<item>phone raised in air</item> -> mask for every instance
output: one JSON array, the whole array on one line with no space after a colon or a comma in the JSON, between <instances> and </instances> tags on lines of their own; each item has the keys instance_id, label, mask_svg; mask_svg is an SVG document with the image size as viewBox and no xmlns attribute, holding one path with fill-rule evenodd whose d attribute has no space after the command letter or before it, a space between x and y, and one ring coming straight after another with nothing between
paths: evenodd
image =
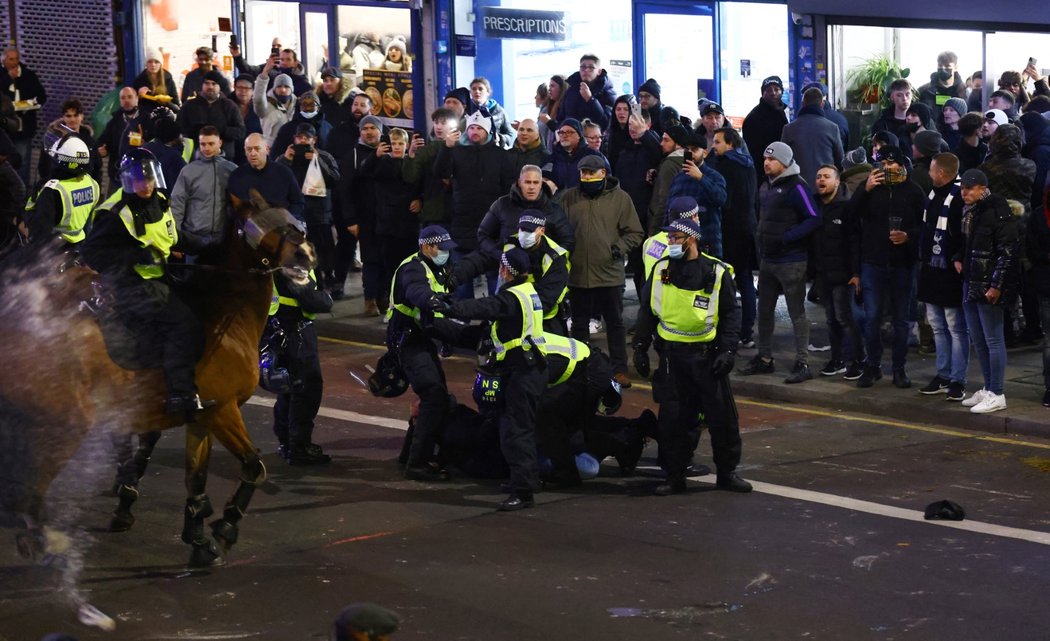
<instances>
[{"instance_id":1,"label":"phone raised in air","mask_svg":"<svg viewBox=\"0 0 1050 641\"><path fill-rule=\"evenodd\" d=\"M688 150L687 149L684 153L684 160L688 162L692 162L693 160L692 152Z\"/></svg>"},{"instance_id":2,"label":"phone raised in air","mask_svg":"<svg viewBox=\"0 0 1050 641\"><path fill-rule=\"evenodd\" d=\"M280 52L280 48L275 46L271 48L271 57L279 57Z\"/></svg>"}]
</instances>

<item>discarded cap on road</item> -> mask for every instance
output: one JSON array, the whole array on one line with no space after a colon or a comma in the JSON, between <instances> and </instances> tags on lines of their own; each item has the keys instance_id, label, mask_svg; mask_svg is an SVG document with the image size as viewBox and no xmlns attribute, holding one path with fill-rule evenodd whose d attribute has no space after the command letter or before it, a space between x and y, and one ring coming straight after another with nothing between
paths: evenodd
<instances>
[{"instance_id":1,"label":"discarded cap on road","mask_svg":"<svg viewBox=\"0 0 1050 641\"><path fill-rule=\"evenodd\" d=\"M925 508L924 518L927 520L944 520L961 521L965 519L965 510L958 504L948 500L941 500L930 504Z\"/></svg>"}]
</instances>

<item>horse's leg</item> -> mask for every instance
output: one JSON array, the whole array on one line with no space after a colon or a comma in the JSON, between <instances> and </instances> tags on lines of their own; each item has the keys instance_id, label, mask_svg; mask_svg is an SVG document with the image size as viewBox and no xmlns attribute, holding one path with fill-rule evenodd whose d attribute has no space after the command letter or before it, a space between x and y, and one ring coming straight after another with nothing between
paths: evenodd
<instances>
[{"instance_id":1,"label":"horse's leg","mask_svg":"<svg viewBox=\"0 0 1050 641\"><path fill-rule=\"evenodd\" d=\"M210 500L205 492L212 443L211 436L206 428L198 423L186 424L186 486L188 496L184 513L184 525L182 533L182 540L193 547L188 566L194 568L219 566L224 563L219 550L204 532L204 520L214 513Z\"/></svg>"},{"instance_id":2,"label":"horse's leg","mask_svg":"<svg viewBox=\"0 0 1050 641\"><path fill-rule=\"evenodd\" d=\"M154 449L161 436L161 431L152 431L137 435L138 445L133 451L132 444L133 435L115 435L114 440L119 464L114 487L116 496L120 499L112 517L109 528L113 532L121 532L130 529L135 520L130 510L139 495L137 487L145 471Z\"/></svg>"},{"instance_id":3,"label":"horse's leg","mask_svg":"<svg viewBox=\"0 0 1050 641\"><path fill-rule=\"evenodd\" d=\"M208 424L213 436L241 461L242 466L239 484L234 494L225 506L222 518L211 522L212 536L225 552L236 543L238 536L238 523L246 512L256 487L266 479L266 470L259 456L258 451L250 439L239 408L236 402L232 400L209 417Z\"/></svg>"}]
</instances>

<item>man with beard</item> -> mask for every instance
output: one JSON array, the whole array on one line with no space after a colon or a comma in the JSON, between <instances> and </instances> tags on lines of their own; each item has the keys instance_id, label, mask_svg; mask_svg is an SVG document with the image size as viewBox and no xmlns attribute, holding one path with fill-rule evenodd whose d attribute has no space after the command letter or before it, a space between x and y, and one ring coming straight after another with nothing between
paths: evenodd
<instances>
[{"instance_id":1,"label":"man with beard","mask_svg":"<svg viewBox=\"0 0 1050 641\"><path fill-rule=\"evenodd\" d=\"M201 46L195 52L195 56L198 66L187 74L184 80L180 97L183 104L187 103L189 99L203 93L203 85L209 74L214 71L218 76L214 78L218 85L222 95L227 95L231 92L228 79L214 67L213 52L208 46Z\"/></svg>"},{"instance_id":2,"label":"man with beard","mask_svg":"<svg viewBox=\"0 0 1050 641\"><path fill-rule=\"evenodd\" d=\"M234 102L220 93L222 74L213 69L205 75L200 93L197 98L186 102L180 111L178 121L184 137L196 140L202 127L209 124L217 128L223 143L224 154L232 157L236 146L246 138L245 125L238 107Z\"/></svg>"},{"instance_id":3,"label":"man with beard","mask_svg":"<svg viewBox=\"0 0 1050 641\"><path fill-rule=\"evenodd\" d=\"M662 136L665 130L661 115L663 110L663 105L661 102L661 86L655 79L649 78L639 87L638 94L638 103L643 113L648 115L652 129L658 136Z\"/></svg>"},{"instance_id":4,"label":"man with beard","mask_svg":"<svg viewBox=\"0 0 1050 641\"><path fill-rule=\"evenodd\" d=\"M550 162L543 167L544 179L552 188L552 192L577 186L579 182L578 164L582 158L593 155L599 156L604 163L604 157L598 152L584 144L583 137L583 127L578 120L571 118L563 119L557 129L558 147L552 150Z\"/></svg>"},{"instance_id":5,"label":"man with beard","mask_svg":"<svg viewBox=\"0 0 1050 641\"><path fill-rule=\"evenodd\" d=\"M786 107L782 101L784 86L779 76L770 76L763 80L761 86L761 98L759 102L745 118L742 129L743 138L754 162L757 179L762 182L765 178L763 171L764 153L770 143L781 140L783 129L788 122Z\"/></svg>"},{"instance_id":6,"label":"man with beard","mask_svg":"<svg viewBox=\"0 0 1050 641\"><path fill-rule=\"evenodd\" d=\"M526 165L544 166L549 160L550 154L543 144L536 122L531 119L524 119L517 124L517 137L513 145L509 150L512 168L517 172Z\"/></svg>"},{"instance_id":7,"label":"man with beard","mask_svg":"<svg viewBox=\"0 0 1050 641\"><path fill-rule=\"evenodd\" d=\"M602 130L608 128L616 93L606 71L601 68L600 58L593 54L585 54L580 58L579 71L567 77L567 88L559 113L560 118L569 118L581 121L586 118L598 123Z\"/></svg>"},{"instance_id":8,"label":"man with beard","mask_svg":"<svg viewBox=\"0 0 1050 641\"><path fill-rule=\"evenodd\" d=\"M98 154L103 158L107 159L108 173L110 180L109 194L118 188L120 180L117 172L119 161L130 148L142 146L147 142L144 137L143 122L139 117L138 94L130 87L123 87L119 93L120 109L116 111L99 138ZM29 162L28 158L23 162Z\"/></svg>"}]
</instances>

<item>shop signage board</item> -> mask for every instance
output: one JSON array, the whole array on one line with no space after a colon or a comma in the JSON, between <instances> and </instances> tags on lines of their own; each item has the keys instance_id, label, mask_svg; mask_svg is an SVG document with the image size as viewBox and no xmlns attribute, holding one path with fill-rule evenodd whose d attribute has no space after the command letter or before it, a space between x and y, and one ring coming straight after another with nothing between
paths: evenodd
<instances>
[{"instance_id":1,"label":"shop signage board","mask_svg":"<svg viewBox=\"0 0 1050 641\"><path fill-rule=\"evenodd\" d=\"M566 39L568 30L564 12L512 9L497 7L482 7L480 11L481 29L485 37L496 39L525 39L562 41Z\"/></svg>"}]
</instances>

